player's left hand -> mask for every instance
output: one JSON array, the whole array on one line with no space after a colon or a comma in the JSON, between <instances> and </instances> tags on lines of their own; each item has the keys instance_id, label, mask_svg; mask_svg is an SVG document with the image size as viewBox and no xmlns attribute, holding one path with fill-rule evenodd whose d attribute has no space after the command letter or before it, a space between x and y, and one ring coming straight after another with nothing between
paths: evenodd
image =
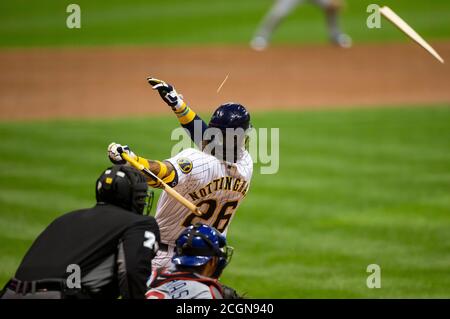
<instances>
[{"instance_id":1,"label":"player's left hand","mask_svg":"<svg viewBox=\"0 0 450 319\"><path fill-rule=\"evenodd\" d=\"M177 93L173 86L161 80L155 78L149 77L148 76L147 80L154 90L157 90L162 99L174 110L178 109L183 103L183 99L182 95Z\"/></svg>"},{"instance_id":2,"label":"player's left hand","mask_svg":"<svg viewBox=\"0 0 450 319\"><path fill-rule=\"evenodd\" d=\"M108 145L108 156L110 160L113 164L120 165L127 164L127 162L121 157L121 153L124 152L128 154L130 156L134 158L137 156L132 152L128 146L129 145L122 145L114 142Z\"/></svg>"}]
</instances>

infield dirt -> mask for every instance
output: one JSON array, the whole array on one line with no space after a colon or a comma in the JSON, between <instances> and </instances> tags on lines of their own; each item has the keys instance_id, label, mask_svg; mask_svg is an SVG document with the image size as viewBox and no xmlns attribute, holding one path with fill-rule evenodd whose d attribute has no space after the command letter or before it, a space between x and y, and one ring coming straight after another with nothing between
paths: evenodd
<instances>
[{"instance_id":1,"label":"infield dirt","mask_svg":"<svg viewBox=\"0 0 450 319\"><path fill-rule=\"evenodd\" d=\"M244 47L153 48L149 47L119 48L73 48L11 49L0 51L0 120L47 118L93 117L163 113L169 112L144 79L149 75L160 78L173 84L195 110L209 112L222 102L235 101L244 104L251 110L280 108L289 109L310 109L328 107L365 107L385 105L414 105L450 102L450 64L440 64L415 44L359 45L347 50L324 46L293 47L275 47L263 52L256 52ZM450 42L432 43L445 59L450 59ZM217 89L228 73L229 77L219 93Z\"/></svg>"}]
</instances>

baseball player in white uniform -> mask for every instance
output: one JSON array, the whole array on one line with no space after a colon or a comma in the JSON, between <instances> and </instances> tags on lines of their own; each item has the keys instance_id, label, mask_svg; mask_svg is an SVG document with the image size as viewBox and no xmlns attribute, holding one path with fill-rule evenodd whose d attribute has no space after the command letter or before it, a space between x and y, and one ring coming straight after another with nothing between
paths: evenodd
<instances>
[{"instance_id":1,"label":"baseball player in white uniform","mask_svg":"<svg viewBox=\"0 0 450 319\"><path fill-rule=\"evenodd\" d=\"M111 143L108 148L108 156L113 163L120 164L124 163L118 151L120 147L150 170L179 193L199 207L203 214L196 216L176 200L165 192L161 194L158 203L155 217L160 228L161 242L157 256L153 260L153 266L157 268L170 266L175 247L175 241L183 230L188 226L200 222L215 227L225 235L237 209L248 192L253 170L253 160L245 148L246 131L250 128L250 115L242 105L234 103L223 104L215 111L208 126L191 110L177 93L172 86L160 80L149 78L148 80L154 89L158 90L161 96L172 108L176 114L181 124L189 133L194 141L194 127L200 127L203 133L214 130L225 135L220 138L213 134L212 138L195 141L201 150L191 148L183 150L175 156L164 161L148 160L133 153L128 147L115 143ZM233 144L223 142L230 129L237 134ZM156 181L148 179L149 186L158 187L161 185ZM201 121L202 126L194 125L194 121ZM199 134L203 138L208 135Z\"/></svg>"},{"instance_id":2,"label":"baseball player in white uniform","mask_svg":"<svg viewBox=\"0 0 450 319\"><path fill-rule=\"evenodd\" d=\"M288 16L298 5L305 2L305 0L276 0L272 7L264 18L254 37L253 38L250 43L251 47L256 50L263 50L268 47L272 34L284 18ZM338 22L338 17L340 9L341 9L343 0L306 0L317 5L322 8L325 14L330 40L332 43L340 47L346 48L351 47L352 41L350 37L341 31Z\"/></svg>"}]
</instances>

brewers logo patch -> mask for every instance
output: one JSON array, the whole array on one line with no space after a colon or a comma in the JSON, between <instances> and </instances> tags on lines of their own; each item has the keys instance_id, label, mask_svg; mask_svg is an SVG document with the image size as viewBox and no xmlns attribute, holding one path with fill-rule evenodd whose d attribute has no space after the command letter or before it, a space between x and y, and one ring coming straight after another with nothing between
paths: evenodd
<instances>
[{"instance_id":1,"label":"brewers logo patch","mask_svg":"<svg viewBox=\"0 0 450 319\"><path fill-rule=\"evenodd\" d=\"M187 158L181 158L177 160L177 164L178 164L182 172L186 174L190 173L192 171L193 165L192 161Z\"/></svg>"}]
</instances>

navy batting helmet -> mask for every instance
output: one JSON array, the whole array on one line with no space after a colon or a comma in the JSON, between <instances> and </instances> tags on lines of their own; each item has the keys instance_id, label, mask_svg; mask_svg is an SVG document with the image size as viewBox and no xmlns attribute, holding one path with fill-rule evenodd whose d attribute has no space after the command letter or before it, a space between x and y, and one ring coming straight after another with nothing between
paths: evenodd
<instances>
[{"instance_id":1,"label":"navy batting helmet","mask_svg":"<svg viewBox=\"0 0 450 319\"><path fill-rule=\"evenodd\" d=\"M227 162L235 163L243 155L248 134L248 129L251 128L250 119L250 115L246 108L240 104L234 103L227 103L218 107L212 116L207 130L205 132L204 136L203 151Z\"/></svg>"},{"instance_id":2,"label":"navy batting helmet","mask_svg":"<svg viewBox=\"0 0 450 319\"><path fill-rule=\"evenodd\" d=\"M229 103L223 104L218 107L213 114L209 123L209 127L215 127L220 129L233 128L241 128L246 131L250 126L250 114L243 105L236 103Z\"/></svg>"},{"instance_id":3,"label":"navy batting helmet","mask_svg":"<svg viewBox=\"0 0 450 319\"><path fill-rule=\"evenodd\" d=\"M214 257L218 257L218 263L215 271L213 277L218 278L231 259L233 248L226 246L226 238L218 231L213 227L201 223L197 223L186 228L181 234L176 241L176 252L172 260L174 264L187 267L198 267L204 265Z\"/></svg>"},{"instance_id":4,"label":"navy batting helmet","mask_svg":"<svg viewBox=\"0 0 450 319\"><path fill-rule=\"evenodd\" d=\"M144 209L146 205L149 205L149 199L148 186L145 177L138 171L132 167L121 165L116 165L105 170L96 181L96 196L97 202L104 202L115 205L139 214L143 214Z\"/></svg>"}]
</instances>

